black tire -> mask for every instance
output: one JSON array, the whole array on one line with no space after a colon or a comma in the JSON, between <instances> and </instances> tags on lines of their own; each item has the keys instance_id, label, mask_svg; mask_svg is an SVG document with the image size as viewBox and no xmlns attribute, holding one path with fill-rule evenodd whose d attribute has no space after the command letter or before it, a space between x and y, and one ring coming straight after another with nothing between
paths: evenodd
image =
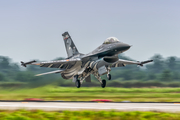
<instances>
[{"instance_id":1,"label":"black tire","mask_svg":"<svg viewBox=\"0 0 180 120\"><path fill-rule=\"evenodd\" d=\"M104 88L105 88L106 84L106 80L102 80L102 82L101 87Z\"/></svg>"},{"instance_id":2,"label":"black tire","mask_svg":"<svg viewBox=\"0 0 180 120\"><path fill-rule=\"evenodd\" d=\"M111 74L107 74L108 81L109 80L111 80Z\"/></svg>"},{"instance_id":3,"label":"black tire","mask_svg":"<svg viewBox=\"0 0 180 120\"><path fill-rule=\"evenodd\" d=\"M75 84L77 88L80 88L81 86L80 80L76 80Z\"/></svg>"}]
</instances>

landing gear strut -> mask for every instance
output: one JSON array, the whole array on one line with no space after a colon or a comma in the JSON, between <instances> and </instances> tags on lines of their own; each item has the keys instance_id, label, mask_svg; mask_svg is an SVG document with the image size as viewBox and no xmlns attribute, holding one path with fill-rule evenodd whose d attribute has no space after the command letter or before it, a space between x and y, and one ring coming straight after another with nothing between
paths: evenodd
<instances>
[{"instance_id":1,"label":"landing gear strut","mask_svg":"<svg viewBox=\"0 0 180 120\"><path fill-rule=\"evenodd\" d=\"M111 80L111 74L107 74L108 81L109 80Z\"/></svg>"}]
</instances>

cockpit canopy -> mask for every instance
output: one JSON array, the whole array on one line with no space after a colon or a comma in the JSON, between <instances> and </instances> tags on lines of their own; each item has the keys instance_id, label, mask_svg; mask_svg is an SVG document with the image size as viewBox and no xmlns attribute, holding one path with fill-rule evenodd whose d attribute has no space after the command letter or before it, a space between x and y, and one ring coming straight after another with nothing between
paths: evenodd
<instances>
[{"instance_id":1,"label":"cockpit canopy","mask_svg":"<svg viewBox=\"0 0 180 120\"><path fill-rule=\"evenodd\" d=\"M109 44L118 42L120 41L116 38L114 37L110 37L106 39L103 44Z\"/></svg>"}]
</instances>

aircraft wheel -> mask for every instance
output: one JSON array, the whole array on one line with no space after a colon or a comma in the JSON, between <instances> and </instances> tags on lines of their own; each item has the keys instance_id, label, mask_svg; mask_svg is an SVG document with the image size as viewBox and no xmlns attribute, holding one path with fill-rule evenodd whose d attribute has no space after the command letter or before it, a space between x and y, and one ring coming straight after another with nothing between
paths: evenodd
<instances>
[{"instance_id":1,"label":"aircraft wheel","mask_svg":"<svg viewBox=\"0 0 180 120\"><path fill-rule=\"evenodd\" d=\"M108 81L109 80L111 80L111 74L107 74Z\"/></svg>"},{"instance_id":2,"label":"aircraft wheel","mask_svg":"<svg viewBox=\"0 0 180 120\"><path fill-rule=\"evenodd\" d=\"M102 87L103 89L106 85L106 80L102 80L101 88Z\"/></svg>"},{"instance_id":3,"label":"aircraft wheel","mask_svg":"<svg viewBox=\"0 0 180 120\"><path fill-rule=\"evenodd\" d=\"M75 83L77 88L80 88L81 86L80 80L76 80L76 82Z\"/></svg>"}]
</instances>

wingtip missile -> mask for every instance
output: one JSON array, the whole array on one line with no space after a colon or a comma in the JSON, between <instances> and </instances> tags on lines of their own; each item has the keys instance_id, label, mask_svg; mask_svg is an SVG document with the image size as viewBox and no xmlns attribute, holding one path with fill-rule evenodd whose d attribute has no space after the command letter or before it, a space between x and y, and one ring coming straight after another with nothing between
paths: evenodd
<instances>
[{"instance_id":1,"label":"wingtip missile","mask_svg":"<svg viewBox=\"0 0 180 120\"><path fill-rule=\"evenodd\" d=\"M26 67L26 65L22 60L21 62L21 66Z\"/></svg>"},{"instance_id":2,"label":"wingtip missile","mask_svg":"<svg viewBox=\"0 0 180 120\"><path fill-rule=\"evenodd\" d=\"M24 67L25 67L29 64L36 62L34 59L33 61L25 62L21 61L21 65Z\"/></svg>"},{"instance_id":3,"label":"wingtip missile","mask_svg":"<svg viewBox=\"0 0 180 120\"><path fill-rule=\"evenodd\" d=\"M143 61L138 64L138 65L143 66L143 64L150 63L148 62L153 62L153 60L146 60L148 61Z\"/></svg>"}]
</instances>

